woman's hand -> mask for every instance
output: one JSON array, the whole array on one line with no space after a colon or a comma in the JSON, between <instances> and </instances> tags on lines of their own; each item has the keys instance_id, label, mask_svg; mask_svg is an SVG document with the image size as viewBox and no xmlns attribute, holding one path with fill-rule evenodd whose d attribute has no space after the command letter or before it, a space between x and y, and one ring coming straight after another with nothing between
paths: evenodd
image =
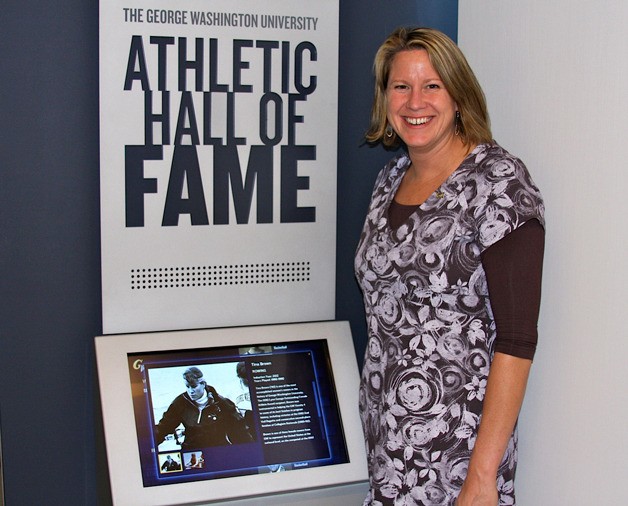
<instances>
[{"instance_id":1,"label":"woman's hand","mask_svg":"<svg viewBox=\"0 0 628 506\"><path fill-rule=\"evenodd\" d=\"M457 500L454 506L498 506L499 501L496 480L488 480L485 482L479 478L477 478L473 475L469 475L465 481Z\"/></svg>"}]
</instances>

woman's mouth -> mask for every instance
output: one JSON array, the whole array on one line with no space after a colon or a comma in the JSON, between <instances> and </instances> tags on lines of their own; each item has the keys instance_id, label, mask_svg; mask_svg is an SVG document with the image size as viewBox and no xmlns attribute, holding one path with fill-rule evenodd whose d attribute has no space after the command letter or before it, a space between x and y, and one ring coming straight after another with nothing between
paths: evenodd
<instances>
[{"instance_id":1,"label":"woman's mouth","mask_svg":"<svg viewBox=\"0 0 628 506\"><path fill-rule=\"evenodd\" d=\"M404 119L408 124L416 126L428 123L433 118L429 117L422 117L418 118L412 117L404 117Z\"/></svg>"}]
</instances>

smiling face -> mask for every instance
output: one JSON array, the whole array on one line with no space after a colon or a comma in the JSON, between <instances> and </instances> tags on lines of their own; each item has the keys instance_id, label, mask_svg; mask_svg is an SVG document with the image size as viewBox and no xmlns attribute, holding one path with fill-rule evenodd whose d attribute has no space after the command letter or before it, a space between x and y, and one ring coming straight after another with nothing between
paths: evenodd
<instances>
[{"instance_id":1,"label":"smiling face","mask_svg":"<svg viewBox=\"0 0 628 506\"><path fill-rule=\"evenodd\" d=\"M457 107L431 63L426 51L421 49L401 51L395 55L392 61L386 90L387 118L389 123L406 145L410 154L429 154L433 151L445 148L456 139L455 132L455 116Z\"/></svg>"}]
</instances>

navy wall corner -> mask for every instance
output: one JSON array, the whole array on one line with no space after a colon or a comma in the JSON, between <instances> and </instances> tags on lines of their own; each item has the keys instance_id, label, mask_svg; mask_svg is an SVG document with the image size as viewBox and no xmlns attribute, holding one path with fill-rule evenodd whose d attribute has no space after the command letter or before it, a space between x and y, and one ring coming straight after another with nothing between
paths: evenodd
<instances>
[{"instance_id":1,"label":"navy wall corner","mask_svg":"<svg viewBox=\"0 0 628 506\"><path fill-rule=\"evenodd\" d=\"M363 135L368 126L373 90L372 62L378 47L392 30L399 26L427 26L439 29L446 33L453 39L457 40L458 12L458 0L427 0L382 2L374 0L352 1L341 0L340 6L339 108L338 169L338 201L336 319L350 321L356 347L356 353L360 364L366 344L366 327L361 295L353 274L353 259L375 178L384 163L391 157L391 153L379 147L371 147L363 144Z\"/></svg>"},{"instance_id":2,"label":"navy wall corner","mask_svg":"<svg viewBox=\"0 0 628 506\"><path fill-rule=\"evenodd\" d=\"M7 506L51 504L77 505L110 504L95 366L93 337L102 333L100 266L98 104L98 1L67 0L49 4L27 0L6 0L2 6L0 49L2 145L0 152L0 407L5 494ZM441 28L454 38L457 24L457 0L404 1L340 0L340 30L337 295L336 317L351 321L358 356L366 344L361 298L353 276L353 255L376 173L391 153L361 145L362 134L367 125L372 87L371 64L376 47L393 28L401 24L422 24Z\"/></svg>"}]
</instances>

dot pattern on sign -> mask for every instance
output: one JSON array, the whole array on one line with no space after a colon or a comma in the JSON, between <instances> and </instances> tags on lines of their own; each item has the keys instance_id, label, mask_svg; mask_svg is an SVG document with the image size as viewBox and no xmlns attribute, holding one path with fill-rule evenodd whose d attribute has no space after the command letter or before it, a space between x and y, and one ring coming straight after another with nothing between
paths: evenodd
<instances>
[{"instance_id":1,"label":"dot pattern on sign","mask_svg":"<svg viewBox=\"0 0 628 506\"><path fill-rule=\"evenodd\" d=\"M197 287L223 287L235 285L246 285L284 283L306 282L310 281L311 271L310 262L285 262L225 265L220 265L138 268L130 270L130 286L132 290L163 289Z\"/></svg>"}]
</instances>

